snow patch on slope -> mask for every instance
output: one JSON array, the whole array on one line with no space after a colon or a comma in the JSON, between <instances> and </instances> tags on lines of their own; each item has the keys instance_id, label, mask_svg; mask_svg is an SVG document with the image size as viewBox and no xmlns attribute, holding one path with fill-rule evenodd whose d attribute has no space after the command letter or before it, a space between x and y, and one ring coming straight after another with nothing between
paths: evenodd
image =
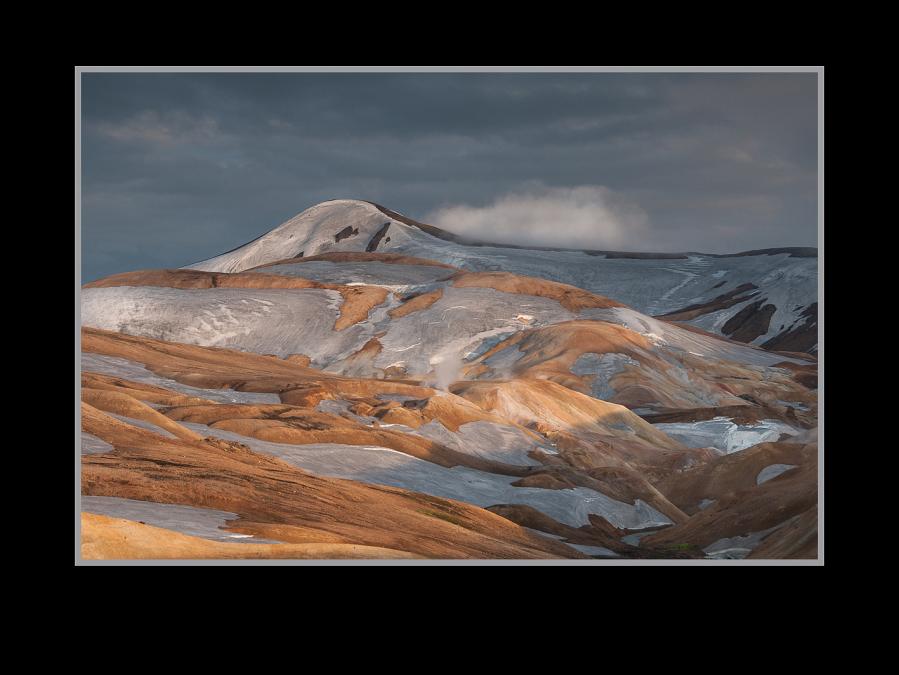
<instances>
[{"instance_id":1,"label":"snow patch on slope","mask_svg":"<svg viewBox=\"0 0 899 675\"><path fill-rule=\"evenodd\" d=\"M796 467L798 465L784 464L772 464L762 469L759 473L756 479L756 484L760 485Z\"/></svg>"},{"instance_id":2,"label":"snow patch on slope","mask_svg":"<svg viewBox=\"0 0 899 675\"><path fill-rule=\"evenodd\" d=\"M374 334L374 326L369 322L354 325L339 332L333 329L343 299L337 291L318 289L237 289L217 288L197 290L154 287L113 287L82 289L82 325L181 343L230 348L283 357L298 353L310 355L313 367L321 368L358 350ZM243 302L250 297L270 304L254 305Z\"/></svg>"},{"instance_id":3,"label":"snow patch on slope","mask_svg":"<svg viewBox=\"0 0 899 675\"><path fill-rule=\"evenodd\" d=\"M84 512L141 522L153 526L179 532L183 534L223 542L258 543L280 543L275 541L252 538L246 535L238 538L221 528L239 516L234 513L196 507L104 496L85 496L81 496L81 510Z\"/></svg>"},{"instance_id":4,"label":"snow patch on slope","mask_svg":"<svg viewBox=\"0 0 899 675\"><path fill-rule=\"evenodd\" d=\"M602 516L618 528L641 529L672 523L668 518L641 500L629 505L587 488L557 490L515 487L510 484L519 478L488 473L460 466L447 468L382 447L323 444L294 445L273 443L193 423L183 423L187 427L203 434L241 442L255 450L276 456L303 469L322 475L398 487L485 507L500 504L523 504L531 506L558 521L573 527L589 524L588 513Z\"/></svg>"},{"instance_id":5,"label":"snow patch on slope","mask_svg":"<svg viewBox=\"0 0 899 675\"><path fill-rule=\"evenodd\" d=\"M735 424L730 417L717 417L710 420L686 423L665 423L653 424L654 427L691 448L711 447L719 450L726 454L730 454L764 442L777 441L782 434L794 435L798 431L790 426L776 420L761 420L758 424L742 425Z\"/></svg>"}]
</instances>

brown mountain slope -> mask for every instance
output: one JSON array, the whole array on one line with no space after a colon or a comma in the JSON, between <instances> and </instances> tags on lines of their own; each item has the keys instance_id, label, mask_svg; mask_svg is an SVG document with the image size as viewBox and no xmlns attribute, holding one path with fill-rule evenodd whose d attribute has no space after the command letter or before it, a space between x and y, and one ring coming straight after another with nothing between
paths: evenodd
<instances>
[{"instance_id":1,"label":"brown mountain slope","mask_svg":"<svg viewBox=\"0 0 899 675\"><path fill-rule=\"evenodd\" d=\"M770 535L747 557L751 559L815 559L818 554L818 513L816 507L811 507L793 520Z\"/></svg>"},{"instance_id":2,"label":"brown mountain slope","mask_svg":"<svg viewBox=\"0 0 899 675\"><path fill-rule=\"evenodd\" d=\"M698 505L703 499L719 500L734 492L753 489L756 485L757 476L766 467L776 464L801 466L814 464L818 449L815 445L785 442L758 444L742 451L723 456L675 475L667 476L659 482L658 487L676 504L688 513L696 513L699 509Z\"/></svg>"},{"instance_id":3,"label":"brown mountain slope","mask_svg":"<svg viewBox=\"0 0 899 675\"><path fill-rule=\"evenodd\" d=\"M593 357L610 355L620 360L620 365L609 375L599 376L607 381L605 400L633 408L648 406L663 409L682 409L745 406L744 414L757 419L792 415L792 421L798 424L803 415L788 411L780 401L794 401L813 407L818 397L785 368L765 368L696 355L655 345L645 336L621 326L602 321L568 321L534 329L521 331L499 343L471 363L466 372L469 376L550 380L581 393L590 394L594 383L594 375L576 373L578 359L585 355ZM510 351L517 358L514 362L491 366L493 357ZM743 396L750 396L757 402L753 405Z\"/></svg>"},{"instance_id":4,"label":"brown mountain slope","mask_svg":"<svg viewBox=\"0 0 899 675\"><path fill-rule=\"evenodd\" d=\"M575 312L588 308L600 308L623 307L624 305L608 298L589 292L577 287L544 279L519 275L506 272L459 272L453 278L453 285L462 288L476 287L481 288L490 288L508 293L532 295L555 300L570 311Z\"/></svg>"},{"instance_id":5,"label":"brown mountain slope","mask_svg":"<svg viewBox=\"0 0 899 675\"><path fill-rule=\"evenodd\" d=\"M113 452L82 456L82 492L87 495L111 496L216 509L236 513L247 522L300 527L299 543L309 543L309 530L321 530L347 543L385 548L435 558L514 558L583 557L571 548L538 536L494 514L466 504L389 487L365 485L346 480L323 478L300 470L274 458L256 453L237 443L208 438L192 442L162 436L119 421L86 404L82 406L83 429L116 447ZM281 534L286 543L292 543L291 529L282 527Z\"/></svg>"},{"instance_id":6,"label":"brown mountain slope","mask_svg":"<svg viewBox=\"0 0 899 675\"><path fill-rule=\"evenodd\" d=\"M640 544L656 547L670 545L678 546L687 544L704 548L721 539L746 536L788 524L795 517L817 507L817 457L813 454L808 463L760 485L732 492L722 496L717 502L697 513L684 523L676 525L645 537Z\"/></svg>"},{"instance_id":7,"label":"brown mountain slope","mask_svg":"<svg viewBox=\"0 0 899 675\"><path fill-rule=\"evenodd\" d=\"M413 559L418 559L424 556L386 548L354 544L322 542L286 544L232 544L208 540L124 519L112 518L97 514L81 513L81 552L84 559L116 560L127 559Z\"/></svg>"}]
</instances>

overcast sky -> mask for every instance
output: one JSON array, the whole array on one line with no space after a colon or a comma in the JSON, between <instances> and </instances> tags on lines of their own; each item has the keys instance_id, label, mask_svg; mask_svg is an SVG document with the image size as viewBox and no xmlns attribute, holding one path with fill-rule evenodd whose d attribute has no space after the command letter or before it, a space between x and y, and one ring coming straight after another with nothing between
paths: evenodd
<instances>
[{"instance_id":1,"label":"overcast sky","mask_svg":"<svg viewBox=\"0 0 899 675\"><path fill-rule=\"evenodd\" d=\"M82 75L83 281L126 270L181 266L235 248L321 200L340 198L364 198L449 230L486 240L620 250L733 252L766 247L816 245L817 93L813 74L93 74Z\"/></svg>"}]
</instances>

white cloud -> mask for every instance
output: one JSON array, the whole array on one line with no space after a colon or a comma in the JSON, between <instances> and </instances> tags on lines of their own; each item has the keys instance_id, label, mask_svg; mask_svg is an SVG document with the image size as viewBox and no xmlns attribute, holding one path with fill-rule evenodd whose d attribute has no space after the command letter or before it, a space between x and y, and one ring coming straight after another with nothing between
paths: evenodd
<instances>
[{"instance_id":1,"label":"white cloud","mask_svg":"<svg viewBox=\"0 0 899 675\"><path fill-rule=\"evenodd\" d=\"M581 186L566 188L549 188L538 184L499 197L491 204L481 207L465 205L454 205L441 208L428 215L425 221L453 233L485 241L505 243L592 249L639 248L645 237L649 221L646 212L637 204L603 186Z\"/></svg>"}]
</instances>

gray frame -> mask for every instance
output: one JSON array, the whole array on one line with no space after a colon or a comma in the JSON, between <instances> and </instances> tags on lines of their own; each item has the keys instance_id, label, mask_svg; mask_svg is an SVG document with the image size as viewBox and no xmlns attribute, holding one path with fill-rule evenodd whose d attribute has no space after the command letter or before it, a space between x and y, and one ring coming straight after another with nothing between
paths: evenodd
<instances>
[{"instance_id":1,"label":"gray frame","mask_svg":"<svg viewBox=\"0 0 899 675\"><path fill-rule=\"evenodd\" d=\"M326 565L333 566L409 565L424 566L443 565L628 566L822 566L824 562L824 350L824 66L819 66L75 66L75 73L75 458L76 466L75 489L75 565L93 566L194 565L230 566L239 565ZM395 561L317 560L118 560L112 561L82 560L80 555L81 469L80 441L81 437L81 365L80 299L81 277L81 74L96 72L162 73L189 72L353 72L360 73L395 72L437 73L441 72L602 73L817 73L818 86L818 341L819 396L818 401L819 437L818 450L818 558L814 560L452 560Z\"/></svg>"}]
</instances>

